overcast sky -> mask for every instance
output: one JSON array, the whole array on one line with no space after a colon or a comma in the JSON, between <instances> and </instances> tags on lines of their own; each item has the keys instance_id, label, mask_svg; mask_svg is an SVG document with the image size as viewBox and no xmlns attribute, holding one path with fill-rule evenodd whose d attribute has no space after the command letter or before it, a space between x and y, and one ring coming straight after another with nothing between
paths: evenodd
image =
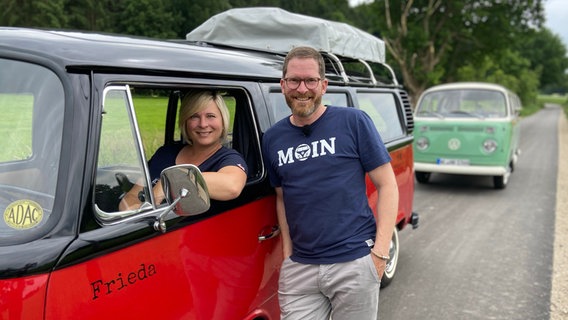
<instances>
[{"instance_id":1,"label":"overcast sky","mask_svg":"<svg viewBox=\"0 0 568 320\"><path fill-rule=\"evenodd\" d=\"M545 26L561 38L565 46L568 46L568 0L545 0L545 4L546 20Z\"/></svg>"}]
</instances>

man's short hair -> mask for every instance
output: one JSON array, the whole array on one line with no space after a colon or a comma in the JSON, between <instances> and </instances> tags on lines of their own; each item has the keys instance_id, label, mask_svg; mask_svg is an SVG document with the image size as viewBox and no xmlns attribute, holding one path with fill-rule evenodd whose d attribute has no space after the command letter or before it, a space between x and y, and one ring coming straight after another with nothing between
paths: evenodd
<instances>
[{"instance_id":1,"label":"man's short hair","mask_svg":"<svg viewBox=\"0 0 568 320\"><path fill-rule=\"evenodd\" d=\"M314 59L318 63L319 69L319 74L321 79L325 79L325 63L322 55L315 49L311 47L305 46L299 46L301 47L296 47L289 51L284 61L282 78L286 77L287 70L289 61L294 58L307 59Z\"/></svg>"}]
</instances>

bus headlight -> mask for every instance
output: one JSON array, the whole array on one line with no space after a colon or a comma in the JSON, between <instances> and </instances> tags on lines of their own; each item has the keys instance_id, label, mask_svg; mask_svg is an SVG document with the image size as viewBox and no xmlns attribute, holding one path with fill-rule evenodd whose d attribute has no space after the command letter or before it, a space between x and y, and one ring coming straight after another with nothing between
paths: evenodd
<instances>
[{"instance_id":1,"label":"bus headlight","mask_svg":"<svg viewBox=\"0 0 568 320\"><path fill-rule=\"evenodd\" d=\"M416 147L417 149L422 151L426 150L429 146L429 140L425 137L421 137L416 140Z\"/></svg>"},{"instance_id":2,"label":"bus headlight","mask_svg":"<svg viewBox=\"0 0 568 320\"><path fill-rule=\"evenodd\" d=\"M486 139L483 143L482 147L483 147L484 152L488 153L492 153L496 150L498 145L496 141L492 139Z\"/></svg>"}]
</instances>

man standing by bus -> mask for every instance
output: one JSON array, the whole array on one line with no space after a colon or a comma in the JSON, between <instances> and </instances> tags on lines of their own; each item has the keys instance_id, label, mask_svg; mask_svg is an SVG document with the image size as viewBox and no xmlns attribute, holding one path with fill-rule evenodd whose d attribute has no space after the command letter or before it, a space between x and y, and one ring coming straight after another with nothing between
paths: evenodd
<instances>
[{"instance_id":1,"label":"man standing by bus","mask_svg":"<svg viewBox=\"0 0 568 320\"><path fill-rule=\"evenodd\" d=\"M296 47L287 54L280 86L293 115L280 121L267 131L263 138L263 151L271 183L275 187L278 219L282 233L284 258L279 281L279 299L282 319L326 319L377 319L380 281L389 257L389 249L398 207L398 189L388 152L370 118L361 110L346 107L324 106L321 102L327 87L324 60L319 52L309 47ZM367 200L365 178L367 174L378 191L379 201L377 205L378 219L375 218Z\"/></svg>"}]
</instances>

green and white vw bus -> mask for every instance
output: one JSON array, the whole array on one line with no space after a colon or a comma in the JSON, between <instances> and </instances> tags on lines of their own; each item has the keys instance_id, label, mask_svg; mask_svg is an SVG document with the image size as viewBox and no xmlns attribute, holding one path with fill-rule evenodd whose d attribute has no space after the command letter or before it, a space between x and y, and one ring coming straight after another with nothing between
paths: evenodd
<instances>
[{"instance_id":1,"label":"green and white vw bus","mask_svg":"<svg viewBox=\"0 0 568 320\"><path fill-rule=\"evenodd\" d=\"M414 147L415 175L418 182L427 183L433 173L492 176L495 189L502 189L506 187L508 180L520 153L519 146L519 114L521 107L521 101L515 93L500 85L475 82L459 82L434 86L424 92L419 98L415 112L415 136Z\"/></svg>"}]
</instances>

